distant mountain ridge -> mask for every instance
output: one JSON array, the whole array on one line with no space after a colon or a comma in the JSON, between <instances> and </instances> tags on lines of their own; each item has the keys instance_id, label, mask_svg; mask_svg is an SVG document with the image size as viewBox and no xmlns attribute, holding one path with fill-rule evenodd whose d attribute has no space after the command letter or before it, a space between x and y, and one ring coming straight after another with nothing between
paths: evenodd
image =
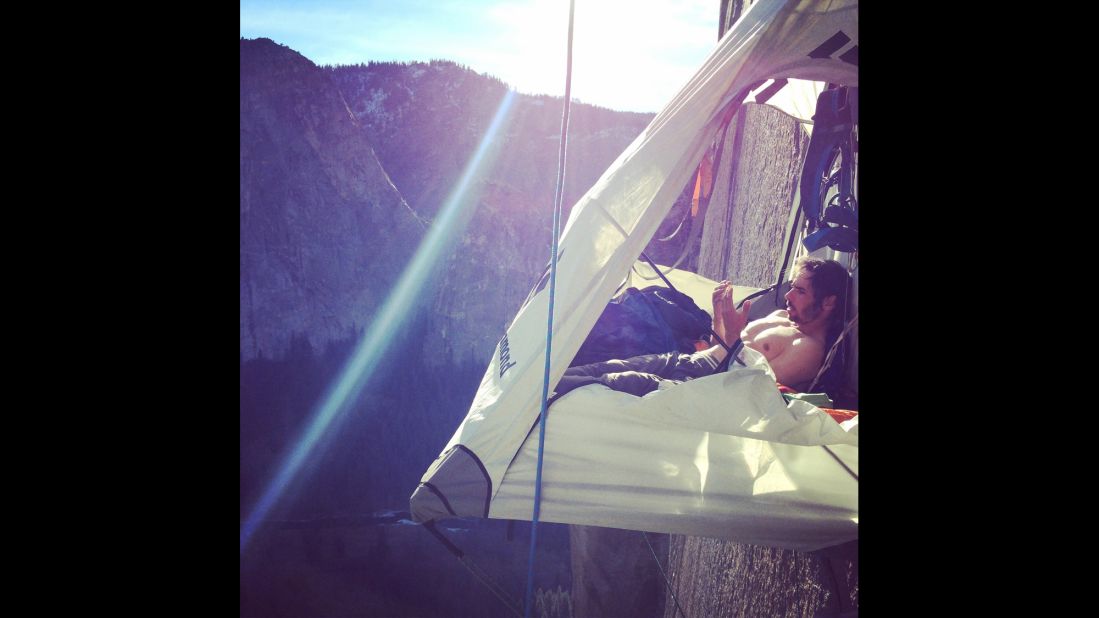
<instances>
[{"instance_id":1,"label":"distant mountain ridge","mask_svg":"<svg viewBox=\"0 0 1099 618\"><path fill-rule=\"evenodd\" d=\"M293 337L305 338L315 349L366 327L460 181L509 88L501 81L447 61L391 63L321 68L292 50L267 39L241 39L241 361L285 354ZM427 323L422 325L427 363L485 362L548 258L561 117L561 98L513 94L510 111L490 141L492 154L481 168L469 171L457 236L432 272L436 285L422 296ZM651 120L653 115L614 111L574 102L571 112L568 161L565 182L565 213Z\"/></svg>"},{"instance_id":2,"label":"distant mountain ridge","mask_svg":"<svg viewBox=\"0 0 1099 618\"><path fill-rule=\"evenodd\" d=\"M260 356L275 358L285 355L294 336L304 337L317 347L327 341L345 338L367 324L427 228L424 222L415 215L386 176L364 132L352 115L335 85L314 64L297 53L268 39L240 40L240 352L242 361Z\"/></svg>"},{"instance_id":3,"label":"distant mountain ridge","mask_svg":"<svg viewBox=\"0 0 1099 618\"><path fill-rule=\"evenodd\" d=\"M469 221L455 251L448 256L426 329L440 336L429 344L435 353L424 356L428 362L444 364L470 359L483 366L548 259L561 123L561 97L513 94L510 109L492 136L488 165L467 170L509 90L502 81L447 61L376 64L327 68L362 126L394 184L420 215L433 220L465 173L470 173L471 183L466 206ZM565 216L579 197L591 187L607 167L645 127L654 115L612 111L576 102L571 106L564 197Z\"/></svg>"},{"instance_id":4,"label":"distant mountain ridge","mask_svg":"<svg viewBox=\"0 0 1099 618\"><path fill-rule=\"evenodd\" d=\"M477 147L508 88L502 81L450 62L437 60L429 63L375 63L327 68L342 91L354 116L362 123L381 160L402 193L415 207L430 209L441 202L449 188L442 180L459 173ZM552 204L556 177L562 106L561 97L517 94L509 121L497 135L508 155L486 177L486 181L501 184ZM574 101L570 111L568 166L564 204L570 206L595 182L609 164L645 128L655 115L615 111Z\"/></svg>"}]
</instances>

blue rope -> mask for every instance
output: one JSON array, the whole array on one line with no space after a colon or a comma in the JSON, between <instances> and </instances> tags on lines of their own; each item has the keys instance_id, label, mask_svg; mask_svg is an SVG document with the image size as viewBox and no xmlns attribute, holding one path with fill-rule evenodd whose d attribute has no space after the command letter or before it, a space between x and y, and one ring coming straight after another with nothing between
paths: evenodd
<instances>
[{"instance_id":1,"label":"blue rope","mask_svg":"<svg viewBox=\"0 0 1099 618\"><path fill-rule=\"evenodd\" d=\"M559 153L559 163L554 204L549 287L547 337L541 410L534 501L525 603L525 617L530 618L533 601L533 587L535 552L537 540L537 529L540 512L541 483L550 374L553 317L556 273L558 254L560 219L562 207L567 137L571 94L572 49L575 0L570 0L566 78Z\"/></svg>"}]
</instances>

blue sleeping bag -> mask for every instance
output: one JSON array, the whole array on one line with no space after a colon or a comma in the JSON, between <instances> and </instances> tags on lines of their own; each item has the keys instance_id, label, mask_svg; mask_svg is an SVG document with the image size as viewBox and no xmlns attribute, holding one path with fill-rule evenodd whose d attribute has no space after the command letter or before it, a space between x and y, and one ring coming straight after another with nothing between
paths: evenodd
<instances>
[{"instance_id":1,"label":"blue sleeping bag","mask_svg":"<svg viewBox=\"0 0 1099 618\"><path fill-rule=\"evenodd\" d=\"M569 367L616 359L623 359L644 354L653 354L674 351L685 353L695 353L694 342L699 339L708 339L712 320L707 312L699 308L689 296L675 290L660 286L651 286L641 290L631 287L610 301L572 361Z\"/></svg>"}]
</instances>

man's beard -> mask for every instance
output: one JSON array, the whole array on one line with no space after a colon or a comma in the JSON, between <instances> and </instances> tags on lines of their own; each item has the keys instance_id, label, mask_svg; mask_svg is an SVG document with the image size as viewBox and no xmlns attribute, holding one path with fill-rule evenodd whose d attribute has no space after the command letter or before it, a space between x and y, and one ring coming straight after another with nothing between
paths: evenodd
<instances>
[{"instance_id":1,"label":"man's beard","mask_svg":"<svg viewBox=\"0 0 1099 618\"><path fill-rule=\"evenodd\" d=\"M790 313L791 306L788 305L788 313L790 317L790 320L797 324L803 324L811 322L819 316L823 310L822 303L814 302L807 306L804 313L800 312Z\"/></svg>"}]
</instances>

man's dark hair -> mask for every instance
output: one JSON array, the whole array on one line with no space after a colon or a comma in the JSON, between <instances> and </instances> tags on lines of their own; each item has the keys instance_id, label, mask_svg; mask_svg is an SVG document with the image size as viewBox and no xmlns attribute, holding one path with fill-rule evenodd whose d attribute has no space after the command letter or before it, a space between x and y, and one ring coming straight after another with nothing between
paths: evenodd
<instances>
[{"instance_id":1,"label":"man's dark hair","mask_svg":"<svg viewBox=\"0 0 1099 618\"><path fill-rule=\"evenodd\" d=\"M826 297L836 295L835 307L831 316L831 324L833 328L843 324L845 311L847 306L851 287L851 277L844 266L835 261L804 256L796 261L794 270L795 278L801 271L810 275L813 294L817 304L822 303Z\"/></svg>"},{"instance_id":2,"label":"man's dark hair","mask_svg":"<svg viewBox=\"0 0 1099 618\"><path fill-rule=\"evenodd\" d=\"M796 262L794 273L796 278L797 274L804 272L810 275L810 282L816 303L822 303L827 296L836 295L836 301L825 337L826 348L831 348L836 341L845 326L845 318L852 294L852 279L845 267L838 262L805 256ZM847 359L845 345L840 348L839 354L821 378L818 387L835 398L845 380L844 375Z\"/></svg>"}]
</instances>

